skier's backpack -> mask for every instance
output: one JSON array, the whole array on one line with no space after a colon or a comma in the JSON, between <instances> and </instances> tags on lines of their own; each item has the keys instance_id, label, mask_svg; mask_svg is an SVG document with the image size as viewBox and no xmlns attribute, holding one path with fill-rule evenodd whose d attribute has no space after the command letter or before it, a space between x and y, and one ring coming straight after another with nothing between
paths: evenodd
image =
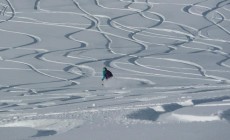
<instances>
[{"instance_id":1,"label":"skier's backpack","mask_svg":"<svg viewBox=\"0 0 230 140\"><path fill-rule=\"evenodd\" d=\"M109 70L106 70L106 76L105 74L106 79L108 79L114 76L113 75Z\"/></svg>"}]
</instances>

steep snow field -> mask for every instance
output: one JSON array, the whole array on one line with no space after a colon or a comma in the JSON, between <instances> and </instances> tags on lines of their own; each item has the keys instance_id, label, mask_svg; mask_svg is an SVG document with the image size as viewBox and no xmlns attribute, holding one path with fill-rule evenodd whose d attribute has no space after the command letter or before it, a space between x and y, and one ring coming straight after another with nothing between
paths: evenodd
<instances>
[{"instance_id":1,"label":"steep snow field","mask_svg":"<svg viewBox=\"0 0 230 140\"><path fill-rule=\"evenodd\" d=\"M230 0L0 0L0 132L1 140L147 140L230 140L230 118ZM102 69L105 65L115 75L112 79L102 82Z\"/></svg>"}]
</instances>

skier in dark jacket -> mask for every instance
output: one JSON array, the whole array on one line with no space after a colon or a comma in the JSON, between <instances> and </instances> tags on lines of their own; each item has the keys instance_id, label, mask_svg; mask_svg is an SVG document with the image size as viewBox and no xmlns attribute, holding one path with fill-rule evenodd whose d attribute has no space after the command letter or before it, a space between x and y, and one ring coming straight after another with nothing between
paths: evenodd
<instances>
[{"instance_id":1,"label":"skier in dark jacket","mask_svg":"<svg viewBox=\"0 0 230 140\"><path fill-rule=\"evenodd\" d=\"M113 75L109 70L108 71L106 67L104 67L103 70L103 75L102 82L105 78L107 80L108 79L114 76Z\"/></svg>"}]
</instances>

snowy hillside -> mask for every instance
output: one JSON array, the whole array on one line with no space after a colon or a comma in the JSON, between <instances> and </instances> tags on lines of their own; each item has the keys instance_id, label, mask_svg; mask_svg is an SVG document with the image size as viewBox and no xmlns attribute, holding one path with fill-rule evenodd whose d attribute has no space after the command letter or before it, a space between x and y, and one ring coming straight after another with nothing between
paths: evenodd
<instances>
[{"instance_id":1,"label":"snowy hillside","mask_svg":"<svg viewBox=\"0 0 230 140\"><path fill-rule=\"evenodd\" d=\"M230 118L230 0L0 0L0 130L1 140L148 140L230 140ZM107 67L115 75L112 79L101 81L103 67Z\"/></svg>"}]
</instances>

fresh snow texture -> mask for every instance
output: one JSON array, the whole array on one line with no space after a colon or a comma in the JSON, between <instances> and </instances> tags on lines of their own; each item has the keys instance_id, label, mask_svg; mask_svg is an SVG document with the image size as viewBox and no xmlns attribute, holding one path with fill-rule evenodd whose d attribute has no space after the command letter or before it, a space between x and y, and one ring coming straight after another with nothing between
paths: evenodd
<instances>
[{"instance_id":1,"label":"fresh snow texture","mask_svg":"<svg viewBox=\"0 0 230 140\"><path fill-rule=\"evenodd\" d=\"M1 140L122 140L230 140L230 118L230 0L0 0L0 130ZM102 81L102 67L106 67L115 75L111 79Z\"/></svg>"}]
</instances>

